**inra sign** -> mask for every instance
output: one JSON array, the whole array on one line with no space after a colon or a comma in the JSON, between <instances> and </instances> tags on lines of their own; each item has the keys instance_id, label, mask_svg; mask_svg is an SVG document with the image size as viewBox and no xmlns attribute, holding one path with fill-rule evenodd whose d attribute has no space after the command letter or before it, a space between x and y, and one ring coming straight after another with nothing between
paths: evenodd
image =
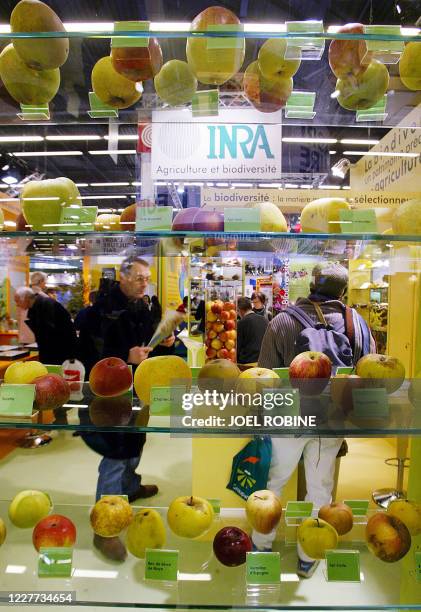
<instances>
[{"instance_id":1,"label":"inra sign","mask_svg":"<svg viewBox=\"0 0 421 612\"><path fill-rule=\"evenodd\" d=\"M275 159L270 147L263 124L259 124L251 127L243 124L237 125L211 125L207 126L209 133L209 150L208 159L225 159L229 157L237 160L239 147L244 159L253 159L257 148L264 150L266 155L267 159Z\"/></svg>"}]
</instances>

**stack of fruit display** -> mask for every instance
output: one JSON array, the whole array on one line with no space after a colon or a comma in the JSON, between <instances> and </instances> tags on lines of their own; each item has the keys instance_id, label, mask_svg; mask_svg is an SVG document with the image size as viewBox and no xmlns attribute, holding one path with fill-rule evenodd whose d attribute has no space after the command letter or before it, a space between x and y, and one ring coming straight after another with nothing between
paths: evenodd
<instances>
[{"instance_id":1,"label":"stack of fruit display","mask_svg":"<svg viewBox=\"0 0 421 612\"><path fill-rule=\"evenodd\" d=\"M206 356L207 360L218 358L221 359L227 359L236 362L236 341L237 335L236 326L237 316L236 307L233 302L217 299L206 303L206 319L205 334Z\"/></svg>"},{"instance_id":2,"label":"stack of fruit display","mask_svg":"<svg viewBox=\"0 0 421 612\"><path fill-rule=\"evenodd\" d=\"M13 39L12 43L6 46L0 54L0 76L3 83L8 92L18 103L26 105L42 105L50 102L56 94L60 85L60 67L66 62L69 52L69 43L68 38L31 38L23 37ZM34 32L64 32L65 28L56 13L44 3L37 0L21 0L12 11L10 19L11 33Z\"/></svg>"},{"instance_id":3,"label":"stack of fruit display","mask_svg":"<svg viewBox=\"0 0 421 612\"><path fill-rule=\"evenodd\" d=\"M16 361L7 368L4 375L4 384L35 384L35 394L34 407L39 410L53 410L61 407L69 401L71 391L68 382L61 376L57 374L49 373L45 365L37 361Z\"/></svg>"}]
</instances>

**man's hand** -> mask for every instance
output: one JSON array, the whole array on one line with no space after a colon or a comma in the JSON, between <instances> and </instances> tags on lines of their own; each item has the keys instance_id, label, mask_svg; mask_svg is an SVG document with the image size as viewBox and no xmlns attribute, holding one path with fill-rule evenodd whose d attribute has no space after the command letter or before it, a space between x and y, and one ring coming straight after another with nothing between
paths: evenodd
<instances>
[{"instance_id":1,"label":"man's hand","mask_svg":"<svg viewBox=\"0 0 421 612\"><path fill-rule=\"evenodd\" d=\"M153 349L150 347L145 347L135 346L130 349L128 357L128 362L135 365L139 364L147 358L149 354Z\"/></svg>"},{"instance_id":2,"label":"man's hand","mask_svg":"<svg viewBox=\"0 0 421 612\"><path fill-rule=\"evenodd\" d=\"M175 341L175 335L173 334L170 335L172 336L169 336L164 340L160 343L160 345L166 347L172 347Z\"/></svg>"}]
</instances>

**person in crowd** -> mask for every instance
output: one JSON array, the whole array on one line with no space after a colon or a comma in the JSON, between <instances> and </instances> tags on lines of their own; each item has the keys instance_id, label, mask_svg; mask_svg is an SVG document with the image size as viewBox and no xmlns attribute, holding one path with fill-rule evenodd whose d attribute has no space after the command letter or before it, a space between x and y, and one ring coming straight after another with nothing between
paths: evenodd
<instances>
[{"instance_id":1,"label":"person in crowd","mask_svg":"<svg viewBox=\"0 0 421 612\"><path fill-rule=\"evenodd\" d=\"M203 334L205 331L205 321L206 317L205 304L205 300L200 300L195 313L195 321L199 321L198 328L197 328L199 332Z\"/></svg>"},{"instance_id":2,"label":"person in crowd","mask_svg":"<svg viewBox=\"0 0 421 612\"><path fill-rule=\"evenodd\" d=\"M80 333L81 347L89 348L87 354L80 356L85 366L87 377L95 361L110 356L119 357L135 368L150 355L154 356L172 353L175 339L173 334L153 350L146 346L153 334L158 323L155 312L149 310L143 298L146 289L150 281L151 275L148 261L134 255L124 260L120 268L120 282L114 282L107 292L102 292L86 313ZM105 449L100 463L96 494L97 501L103 494L127 494L130 502L151 497L158 493L158 487L154 484L143 484L141 476L135 471L139 464L146 438L146 434L95 433L94 436L101 436L101 443ZM115 560L124 560L127 554L124 546L119 538L104 538L95 534L94 544L106 556ZM116 451L122 449L121 455Z\"/></svg>"},{"instance_id":3,"label":"person in crowd","mask_svg":"<svg viewBox=\"0 0 421 612\"><path fill-rule=\"evenodd\" d=\"M188 306L188 296L184 296L181 304L177 307L177 311L185 314L186 312L187 314Z\"/></svg>"},{"instance_id":4,"label":"person in crowd","mask_svg":"<svg viewBox=\"0 0 421 612\"><path fill-rule=\"evenodd\" d=\"M267 319L253 312L250 298L246 297L240 297L237 302L237 306L240 318L237 324L237 362L241 364L256 363L258 359L261 345L268 323Z\"/></svg>"},{"instance_id":5,"label":"person in crowd","mask_svg":"<svg viewBox=\"0 0 421 612\"><path fill-rule=\"evenodd\" d=\"M33 272L30 277L30 288L35 292L33 293L42 294L46 297L48 297L46 290L46 286L48 278L47 274L43 272Z\"/></svg>"},{"instance_id":6,"label":"person in crowd","mask_svg":"<svg viewBox=\"0 0 421 612\"><path fill-rule=\"evenodd\" d=\"M56 300L58 299L57 292L56 288L52 287L53 288L46 288L45 290L46 296Z\"/></svg>"},{"instance_id":7,"label":"person in crowd","mask_svg":"<svg viewBox=\"0 0 421 612\"><path fill-rule=\"evenodd\" d=\"M149 310L151 307L151 299L149 295L145 294L142 299Z\"/></svg>"},{"instance_id":8,"label":"person in crowd","mask_svg":"<svg viewBox=\"0 0 421 612\"><path fill-rule=\"evenodd\" d=\"M17 306L28 311L26 323L33 333L38 346L39 360L45 364L55 364L60 365L67 359L72 359L76 357L77 349L77 342L75 329L70 316L66 309L57 301L44 295L42 291L37 293L27 286L16 289L15 300Z\"/></svg>"},{"instance_id":9,"label":"person in crowd","mask_svg":"<svg viewBox=\"0 0 421 612\"><path fill-rule=\"evenodd\" d=\"M18 301L15 296L16 310L16 314L18 330L18 344L31 344L35 343L35 335L26 323L27 315L27 309L23 308L19 305Z\"/></svg>"},{"instance_id":10,"label":"person in crowd","mask_svg":"<svg viewBox=\"0 0 421 612\"><path fill-rule=\"evenodd\" d=\"M306 501L313 501L315 508L330 503L333 489L336 458L343 442L342 438L299 437L272 437L272 460L268 479L267 488L280 495L303 454L307 489ZM354 309L349 309L348 313L352 318L351 330L343 300L348 281L348 272L342 265L328 263L314 268L310 295L306 298L299 298L295 305L315 322L320 322L314 303L320 308L326 321L334 330L347 336L352 350L352 358L354 365L363 354L375 352L375 343L365 322ZM267 368L288 367L296 354L295 342L304 328L302 324L288 311L282 311L270 322L263 340L258 361L258 366ZM307 578L313 574L319 562L306 555L299 545L297 573L301 576ZM275 531L265 535L253 532L253 543L257 550L271 550L275 535ZM316 406L317 398L311 398L312 406ZM303 404L306 398L301 398Z\"/></svg>"},{"instance_id":11,"label":"person in crowd","mask_svg":"<svg viewBox=\"0 0 421 612\"><path fill-rule=\"evenodd\" d=\"M264 317L270 321L271 317L267 308L267 302L266 295L261 292L253 292L251 299L253 310L253 312Z\"/></svg>"}]
</instances>

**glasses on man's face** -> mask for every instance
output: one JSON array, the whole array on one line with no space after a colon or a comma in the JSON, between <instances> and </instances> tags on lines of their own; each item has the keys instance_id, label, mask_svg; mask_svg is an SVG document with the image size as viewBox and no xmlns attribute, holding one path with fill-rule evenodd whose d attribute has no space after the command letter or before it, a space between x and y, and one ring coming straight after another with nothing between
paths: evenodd
<instances>
[{"instance_id":1,"label":"glasses on man's face","mask_svg":"<svg viewBox=\"0 0 421 612\"><path fill-rule=\"evenodd\" d=\"M150 282L151 278L151 276L136 275L136 276L129 277L131 281L134 282L141 284L147 284Z\"/></svg>"}]
</instances>

